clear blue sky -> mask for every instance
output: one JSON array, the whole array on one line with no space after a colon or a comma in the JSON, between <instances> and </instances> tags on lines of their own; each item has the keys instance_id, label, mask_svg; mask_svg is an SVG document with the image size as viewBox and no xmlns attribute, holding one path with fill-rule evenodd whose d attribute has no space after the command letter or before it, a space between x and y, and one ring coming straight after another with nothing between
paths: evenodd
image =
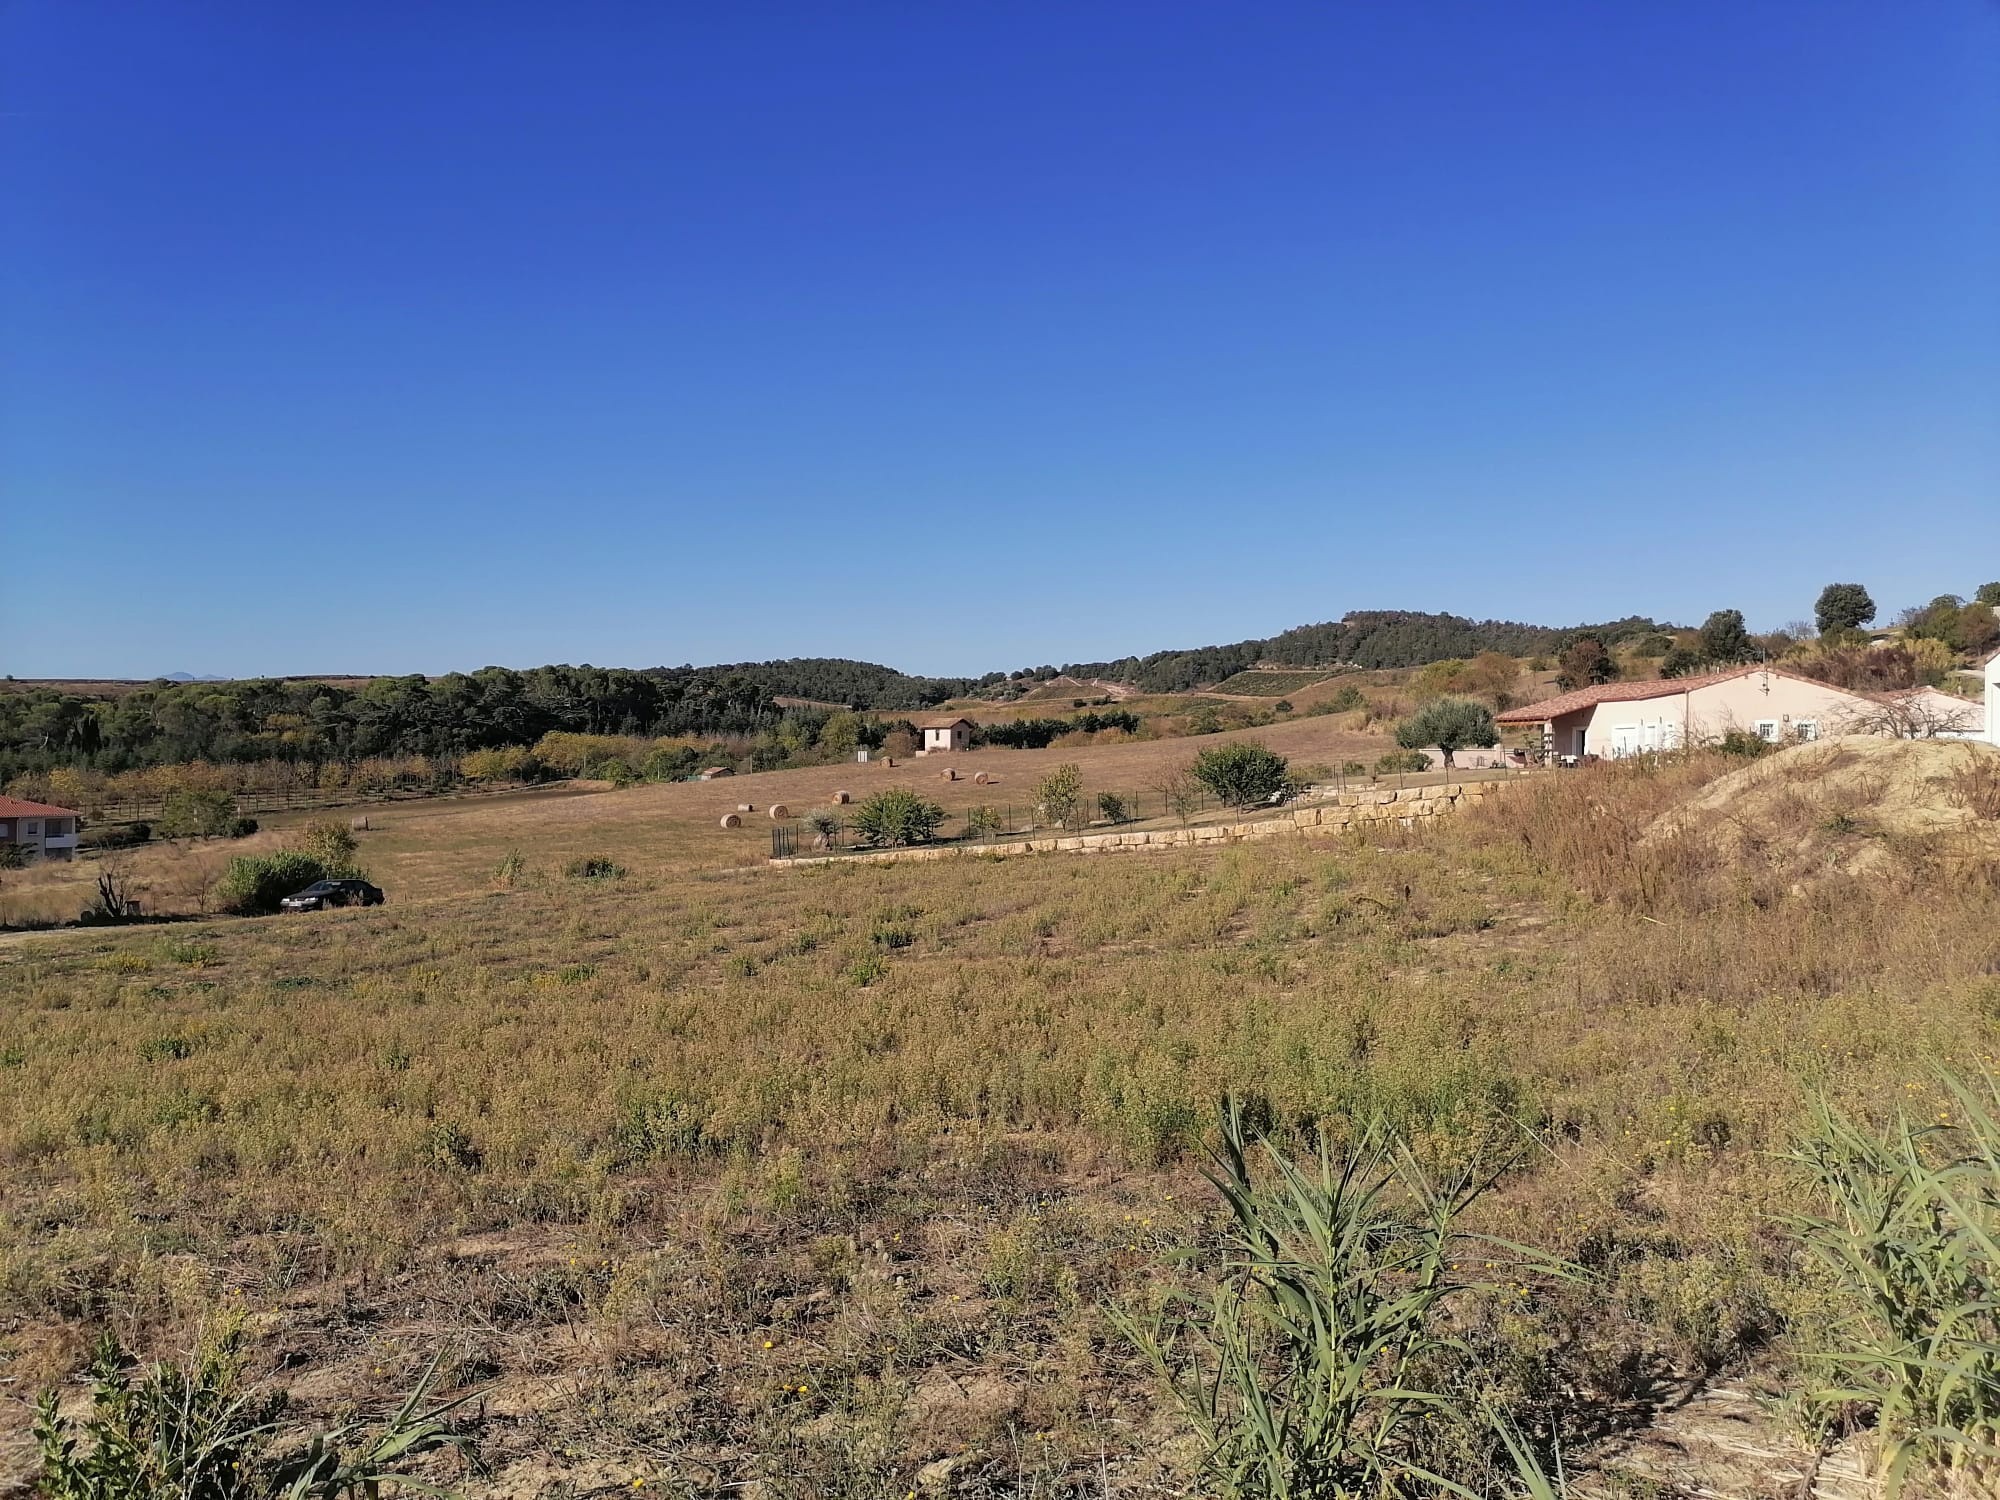
<instances>
[{"instance_id":1,"label":"clear blue sky","mask_svg":"<svg viewBox=\"0 0 2000 1500\"><path fill-rule=\"evenodd\" d=\"M239 4L6 0L0 20L0 664L20 676L443 670L558 660L632 666L826 653L961 673L1239 639L1365 607L1412 607L1560 623L1638 612L1690 620L1732 604L1761 626L1804 615L1824 581L1863 580L1886 610L2000 577L2000 6L1989 0L1361 3Z\"/></svg>"}]
</instances>

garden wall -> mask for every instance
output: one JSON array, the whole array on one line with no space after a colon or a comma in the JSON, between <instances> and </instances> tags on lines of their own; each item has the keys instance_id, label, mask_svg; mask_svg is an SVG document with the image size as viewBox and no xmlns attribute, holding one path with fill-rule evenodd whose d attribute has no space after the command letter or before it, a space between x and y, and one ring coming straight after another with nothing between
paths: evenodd
<instances>
[{"instance_id":1,"label":"garden wall","mask_svg":"<svg viewBox=\"0 0 2000 1500\"><path fill-rule=\"evenodd\" d=\"M1508 781L1494 780L1447 785L1345 791L1253 821L1139 831L1036 835L1032 837L842 854L796 856L769 860L773 866L792 867L851 861L878 863L1053 852L1132 853L1245 841L1290 833L1339 832L1385 823L1407 827L1441 816L1512 784Z\"/></svg>"}]
</instances>

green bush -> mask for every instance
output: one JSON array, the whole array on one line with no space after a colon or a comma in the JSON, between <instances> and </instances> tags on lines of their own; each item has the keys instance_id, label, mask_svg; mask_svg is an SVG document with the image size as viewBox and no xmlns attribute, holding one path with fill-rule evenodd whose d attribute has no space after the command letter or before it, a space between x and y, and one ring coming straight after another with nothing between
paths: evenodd
<instances>
[{"instance_id":1,"label":"green bush","mask_svg":"<svg viewBox=\"0 0 2000 1500\"><path fill-rule=\"evenodd\" d=\"M1753 732L1737 728L1733 728L1726 731L1717 743L1717 747L1722 753L1749 759L1759 758L1773 748L1769 742Z\"/></svg>"},{"instance_id":2,"label":"green bush","mask_svg":"<svg viewBox=\"0 0 2000 1500\"><path fill-rule=\"evenodd\" d=\"M617 879L625 875L625 869L607 856L586 856L570 860L563 868L563 875L573 879Z\"/></svg>"},{"instance_id":3,"label":"green bush","mask_svg":"<svg viewBox=\"0 0 2000 1500\"><path fill-rule=\"evenodd\" d=\"M246 838L258 832L259 828L258 820L252 817L240 816L232 821L228 829L228 836L233 839Z\"/></svg>"},{"instance_id":4,"label":"green bush","mask_svg":"<svg viewBox=\"0 0 2000 1500\"><path fill-rule=\"evenodd\" d=\"M277 912L282 899L322 879L358 878L358 872L345 865L331 866L314 856L291 849L264 855L239 856L231 860L213 891L218 909L242 916Z\"/></svg>"},{"instance_id":5,"label":"green bush","mask_svg":"<svg viewBox=\"0 0 2000 1500\"><path fill-rule=\"evenodd\" d=\"M85 842L90 847L102 850L133 847L151 840L152 829L148 823L142 821L126 825L112 825L90 830Z\"/></svg>"},{"instance_id":6,"label":"green bush","mask_svg":"<svg viewBox=\"0 0 2000 1500\"><path fill-rule=\"evenodd\" d=\"M945 810L906 788L890 788L871 796L857 806L851 820L851 826L864 843L874 848L916 844L930 841L946 817Z\"/></svg>"},{"instance_id":7,"label":"green bush","mask_svg":"<svg viewBox=\"0 0 2000 1500\"><path fill-rule=\"evenodd\" d=\"M1224 804L1239 807L1268 800L1284 788L1287 780L1287 760L1256 741L1245 741L1204 749L1195 758L1191 767L1192 775Z\"/></svg>"},{"instance_id":8,"label":"green bush","mask_svg":"<svg viewBox=\"0 0 2000 1500\"><path fill-rule=\"evenodd\" d=\"M1429 757L1421 751L1409 750L1399 750L1383 754L1376 760L1373 770L1377 774L1397 774L1425 771L1429 766Z\"/></svg>"},{"instance_id":9,"label":"green bush","mask_svg":"<svg viewBox=\"0 0 2000 1500\"><path fill-rule=\"evenodd\" d=\"M1098 795L1097 803L1100 814L1107 821L1113 824L1119 824L1128 820L1129 814L1127 806L1123 798L1111 792L1103 792Z\"/></svg>"},{"instance_id":10,"label":"green bush","mask_svg":"<svg viewBox=\"0 0 2000 1500\"><path fill-rule=\"evenodd\" d=\"M165 800L159 822L160 832L167 837L212 837L226 834L237 816L234 798L224 791L199 791L183 789L170 793Z\"/></svg>"},{"instance_id":11,"label":"green bush","mask_svg":"<svg viewBox=\"0 0 2000 1500\"><path fill-rule=\"evenodd\" d=\"M966 815L966 833L968 837L978 838L987 837L1000 831L1003 820L998 810L990 805L983 805L969 810Z\"/></svg>"},{"instance_id":12,"label":"green bush","mask_svg":"<svg viewBox=\"0 0 2000 1500\"><path fill-rule=\"evenodd\" d=\"M349 867L358 845L352 830L336 819L320 819L305 824L288 843L289 847L318 859L328 866Z\"/></svg>"}]
</instances>

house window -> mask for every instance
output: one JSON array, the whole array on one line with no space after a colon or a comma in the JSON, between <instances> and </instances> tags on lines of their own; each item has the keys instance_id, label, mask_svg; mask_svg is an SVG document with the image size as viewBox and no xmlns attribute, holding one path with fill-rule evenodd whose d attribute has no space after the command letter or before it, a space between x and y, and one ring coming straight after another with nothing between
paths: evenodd
<instances>
[{"instance_id":1,"label":"house window","mask_svg":"<svg viewBox=\"0 0 2000 1500\"><path fill-rule=\"evenodd\" d=\"M1780 727L1777 720L1767 719L1755 721L1754 729L1757 737L1769 743L1778 743L1780 736Z\"/></svg>"},{"instance_id":2,"label":"house window","mask_svg":"<svg viewBox=\"0 0 2000 1500\"><path fill-rule=\"evenodd\" d=\"M1794 731L1797 739L1802 742L1815 741L1820 738L1820 727L1817 720L1809 719L1802 719L1795 722Z\"/></svg>"}]
</instances>

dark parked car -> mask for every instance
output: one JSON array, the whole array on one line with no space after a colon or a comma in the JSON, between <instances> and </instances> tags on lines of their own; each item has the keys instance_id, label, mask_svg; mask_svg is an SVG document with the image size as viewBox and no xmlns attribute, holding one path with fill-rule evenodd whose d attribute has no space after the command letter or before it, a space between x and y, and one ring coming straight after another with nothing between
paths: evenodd
<instances>
[{"instance_id":1,"label":"dark parked car","mask_svg":"<svg viewBox=\"0 0 2000 1500\"><path fill-rule=\"evenodd\" d=\"M323 910L335 907L380 905L386 900L381 889L364 880L354 879L321 880L290 896L283 898L280 904L285 911Z\"/></svg>"}]
</instances>

